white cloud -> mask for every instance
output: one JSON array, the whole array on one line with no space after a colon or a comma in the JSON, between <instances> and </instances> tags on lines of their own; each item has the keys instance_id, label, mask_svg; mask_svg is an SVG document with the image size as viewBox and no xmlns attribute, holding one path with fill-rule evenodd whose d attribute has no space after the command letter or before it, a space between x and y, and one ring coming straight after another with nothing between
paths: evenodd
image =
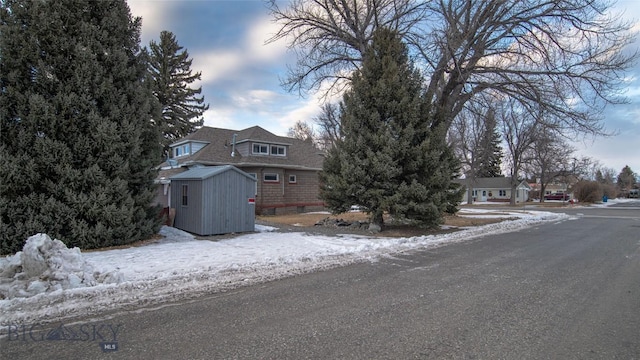
<instances>
[{"instance_id":1,"label":"white cloud","mask_svg":"<svg viewBox=\"0 0 640 360\"><path fill-rule=\"evenodd\" d=\"M265 44L266 40L277 31L277 26L269 21L268 17L261 17L252 27L247 30L244 41L239 43L233 48L209 48L206 52L192 53L193 64L192 69L202 72L202 82L207 83L214 83L219 80L235 76L239 78L250 76L251 67L258 65L263 69L273 64L280 64L287 50L285 42L281 41Z\"/></svg>"},{"instance_id":2,"label":"white cloud","mask_svg":"<svg viewBox=\"0 0 640 360\"><path fill-rule=\"evenodd\" d=\"M321 110L321 106L317 99L310 99L294 109L290 111L284 116L278 119L277 121L281 129L284 129L285 134L297 121L302 121L307 123L310 125L314 125L313 118L318 116Z\"/></svg>"},{"instance_id":3,"label":"white cloud","mask_svg":"<svg viewBox=\"0 0 640 360\"><path fill-rule=\"evenodd\" d=\"M273 22L266 16L259 19L248 31L245 40L245 47L249 56L254 60L270 61L279 60L286 54L287 50L286 42L282 39L272 43L266 44L267 40L277 33L279 26Z\"/></svg>"},{"instance_id":4,"label":"white cloud","mask_svg":"<svg viewBox=\"0 0 640 360\"><path fill-rule=\"evenodd\" d=\"M234 104L242 108L249 108L270 106L274 106L277 99L283 97L275 91L267 90L248 90L248 91L237 94L233 96Z\"/></svg>"},{"instance_id":5,"label":"white cloud","mask_svg":"<svg viewBox=\"0 0 640 360\"><path fill-rule=\"evenodd\" d=\"M127 0L127 3L133 16L142 18L142 43L147 44L150 40L158 37L161 31L165 29L166 24L169 22L169 18L175 3L170 1L137 0Z\"/></svg>"},{"instance_id":6,"label":"white cloud","mask_svg":"<svg viewBox=\"0 0 640 360\"><path fill-rule=\"evenodd\" d=\"M229 129L237 129L235 115L233 109L228 107L218 107L214 108L213 106L203 114L204 122L204 126L208 126L213 127Z\"/></svg>"},{"instance_id":7,"label":"white cloud","mask_svg":"<svg viewBox=\"0 0 640 360\"><path fill-rule=\"evenodd\" d=\"M235 73L241 73L241 70L245 63L240 51L234 50L221 50L216 49L205 52L195 53L190 57L193 59L192 68L193 70L202 72L201 82L205 83L212 83L231 76Z\"/></svg>"}]
</instances>

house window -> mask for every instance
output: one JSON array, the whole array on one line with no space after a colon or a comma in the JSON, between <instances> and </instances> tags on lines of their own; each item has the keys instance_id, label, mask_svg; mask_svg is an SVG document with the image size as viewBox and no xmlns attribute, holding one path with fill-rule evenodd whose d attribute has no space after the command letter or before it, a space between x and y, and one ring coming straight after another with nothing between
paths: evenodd
<instances>
[{"instance_id":1,"label":"house window","mask_svg":"<svg viewBox=\"0 0 640 360\"><path fill-rule=\"evenodd\" d=\"M271 155L280 156L285 156L286 154L286 148L285 146L271 145Z\"/></svg>"},{"instance_id":2,"label":"house window","mask_svg":"<svg viewBox=\"0 0 640 360\"><path fill-rule=\"evenodd\" d=\"M275 173L265 173L263 176L264 183L265 182L279 182L279 174Z\"/></svg>"},{"instance_id":3,"label":"house window","mask_svg":"<svg viewBox=\"0 0 640 360\"><path fill-rule=\"evenodd\" d=\"M183 144L185 145L175 147L173 151L174 151L174 157L178 157L188 155L190 154L190 144Z\"/></svg>"},{"instance_id":4,"label":"house window","mask_svg":"<svg viewBox=\"0 0 640 360\"><path fill-rule=\"evenodd\" d=\"M184 184L182 186L182 206L187 206L188 204L188 185Z\"/></svg>"},{"instance_id":5,"label":"house window","mask_svg":"<svg viewBox=\"0 0 640 360\"><path fill-rule=\"evenodd\" d=\"M506 195L506 190L499 190L499 196L501 197L505 197Z\"/></svg>"},{"instance_id":6,"label":"house window","mask_svg":"<svg viewBox=\"0 0 640 360\"><path fill-rule=\"evenodd\" d=\"M269 146L266 144L253 143L252 153L255 154L262 154L267 155L269 154L268 150Z\"/></svg>"},{"instance_id":7,"label":"house window","mask_svg":"<svg viewBox=\"0 0 640 360\"><path fill-rule=\"evenodd\" d=\"M289 175L289 183L297 183L297 179L296 175Z\"/></svg>"}]
</instances>

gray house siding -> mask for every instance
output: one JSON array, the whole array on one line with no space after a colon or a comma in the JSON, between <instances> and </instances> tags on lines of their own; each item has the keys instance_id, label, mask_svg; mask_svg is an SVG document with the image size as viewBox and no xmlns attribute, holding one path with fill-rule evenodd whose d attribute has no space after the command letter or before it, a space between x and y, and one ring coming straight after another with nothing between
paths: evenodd
<instances>
[{"instance_id":1,"label":"gray house siding","mask_svg":"<svg viewBox=\"0 0 640 360\"><path fill-rule=\"evenodd\" d=\"M191 152L192 154L195 153L203 148L203 147L207 145L206 143L194 142L192 143L191 144Z\"/></svg>"},{"instance_id":2,"label":"gray house siding","mask_svg":"<svg viewBox=\"0 0 640 360\"><path fill-rule=\"evenodd\" d=\"M237 168L228 165L193 169L172 177L171 193L176 211L174 226L183 230L202 235L213 235L229 233L254 231L255 221L255 180L247 174ZM183 191L185 185L187 192L186 206L183 201Z\"/></svg>"}]
</instances>

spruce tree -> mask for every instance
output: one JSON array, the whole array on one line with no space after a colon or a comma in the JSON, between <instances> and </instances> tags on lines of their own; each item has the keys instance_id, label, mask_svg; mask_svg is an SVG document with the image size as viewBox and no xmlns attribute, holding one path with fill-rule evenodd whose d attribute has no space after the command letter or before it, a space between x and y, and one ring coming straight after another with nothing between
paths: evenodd
<instances>
[{"instance_id":1,"label":"spruce tree","mask_svg":"<svg viewBox=\"0 0 640 360\"><path fill-rule=\"evenodd\" d=\"M368 214L373 228L381 227L384 223L383 215L386 211L397 219L409 219L426 226L433 226L441 223L443 212L454 211L461 195L451 183L457 165L451 149L439 139L444 138L437 128L432 129L428 108L422 97L422 78L409 61L406 47L395 32L387 29L380 29L375 33L372 43L366 52L361 70L354 75L352 87L344 96L341 106L341 132L343 136L328 153L321 176L321 195L333 213L344 212L354 205L359 205Z\"/></svg>"},{"instance_id":2,"label":"spruce tree","mask_svg":"<svg viewBox=\"0 0 640 360\"><path fill-rule=\"evenodd\" d=\"M123 244L146 238L154 233L159 226L156 210L150 207L154 194L153 180L156 174L153 168L159 156L159 136L150 123L154 98L144 79L146 75L146 64L142 59L139 45L140 19L133 19L124 0L100 1L70 0L7 0L2 3L0 17L0 116L0 249L3 254L20 250L28 237L36 233L46 233L70 246L77 246L84 249Z\"/></svg>"},{"instance_id":3,"label":"spruce tree","mask_svg":"<svg viewBox=\"0 0 640 360\"><path fill-rule=\"evenodd\" d=\"M632 170L627 164L618 175L616 179L616 184L618 188L622 191L627 191L635 186L637 182L636 174Z\"/></svg>"},{"instance_id":4,"label":"spruce tree","mask_svg":"<svg viewBox=\"0 0 640 360\"><path fill-rule=\"evenodd\" d=\"M160 43L150 41L149 68L154 94L160 103L162 114L154 122L163 136L162 143L164 154L166 155L172 142L187 135L203 125L203 113L209 108L209 104L204 104L204 96L197 97L201 92L201 87L193 89L188 86L195 81L201 79L201 72L192 74L191 66L192 62L187 51L178 44L174 34L168 31L162 31L160 35Z\"/></svg>"},{"instance_id":5,"label":"spruce tree","mask_svg":"<svg viewBox=\"0 0 640 360\"><path fill-rule=\"evenodd\" d=\"M485 122L485 126L478 151L478 167L476 173L476 177L502 177L502 171L500 167L503 154L500 144L501 142L501 137L497 129L497 123L494 111L489 111Z\"/></svg>"}]
</instances>

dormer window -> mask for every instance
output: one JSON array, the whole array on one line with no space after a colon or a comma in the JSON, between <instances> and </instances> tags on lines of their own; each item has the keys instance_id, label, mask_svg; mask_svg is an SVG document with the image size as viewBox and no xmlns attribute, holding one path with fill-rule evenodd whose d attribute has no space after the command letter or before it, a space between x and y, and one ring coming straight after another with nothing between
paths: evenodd
<instances>
[{"instance_id":1,"label":"dormer window","mask_svg":"<svg viewBox=\"0 0 640 360\"><path fill-rule=\"evenodd\" d=\"M173 158L174 158L196 154L200 150L209 144L209 142L197 140L184 140L170 145L171 149L171 154Z\"/></svg>"},{"instance_id":2,"label":"dormer window","mask_svg":"<svg viewBox=\"0 0 640 360\"><path fill-rule=\"evenodd\" d=\"M250 145L249 149L251 155L264 156L268 156L287 157L287 144L282 144L263 142L254 142L249 139ZM244 143L244 141L242 141L237 144ZM247 147L243 147L246 152Z\"/></svg>"},{"instance_id":3,"label":"dormer window","mask_svg":"<svg viewBox=\"0 0 640 360\"><path fill-rule=\"evenodd\" d=\"M178 146L174 148L174 157L176 157L185 156L190 154L190 148L189 144L183 144L185 145Z\"/></svg>"},{"instance_id":4,"label":"dormer window","mask_svg":"<svg viewBox=\"0 0 640 360\"><path fill-rule=\"evenodd\" d=\"M286 156L286 148L285 146L275 145L271 145L271 155L280 156Z\"/></svg>"},{"instance_id":5,"label":"dormer window","mask_svg":"<svg viewBox=\"0 0 640 360\"><path fill-rule=\"evenodd\" d=\"M268 155L269 153L268 148L269 150L269 146L266 144L254 143L252 148L252 152L253 154L264 155Z\"/></svg>"}]
</instances>

